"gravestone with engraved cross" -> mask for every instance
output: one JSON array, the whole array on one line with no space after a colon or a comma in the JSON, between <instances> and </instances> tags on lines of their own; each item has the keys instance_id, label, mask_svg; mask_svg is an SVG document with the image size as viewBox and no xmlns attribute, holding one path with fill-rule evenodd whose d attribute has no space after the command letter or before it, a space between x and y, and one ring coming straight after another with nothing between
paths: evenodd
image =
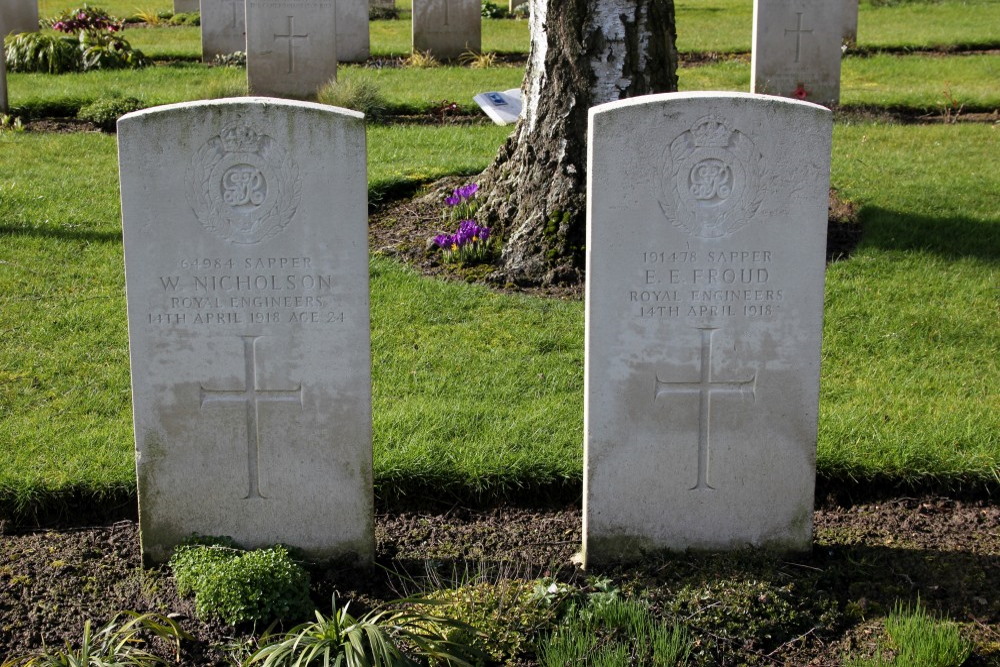
<instances>
[{"instance_id":1,"label":"gravestone with engraved cross","mask_svg":"<svg viewBox=\"0 0 1000 667\"><path fill-rule=\"evenodd\" d=\"M297 97L315 96L318 88L336 77L337 64L336 27L336 3L325 0L246 0L247 62L248 85L252 94Z\"/></svg>"},{"instance_id":2,"label":"gravestone with engraved cross","mask_svg":"<svg viewBox=\"0 0 1000 667\"><path fill-rule=\"evenodd\" d=\"M414 51L429 52L438 59L454 59L466 52L473 52L477 53L481 51L481 6L479 0L414 0L412 11L412 47Z\"/></svg>"},{"instance_id":3,"label":"gravestone with engraved cross","mask_svg":"<svg viewBox=\"0 0 1000 667\"><path fill-rule=\"evenodd\" d=\"M598 106L590 110L586 311L584 563L636 558L654 549L737 549L748 545L795 550L808 549L811 542L832 112L815 104L753 94L679 93L642 97Z\"/></svg>"},{"instance_id":4,"label":"gravestone with engraved cross","mask_svg":"<svg viewBox=\"0 0 1000 667\"><path fill-rule=\"evenodd\" d=\"M176 543L191 534L226 535L249 547L285 542L319 558L351 554L366 562L372 556L371 398L369 336L365 137L362 114L315 104L263 98L244 98L161 106L122 117L118 129L129 329L142 548L147 561L163 561Z\"/></svg>"},{"instance_id":5,"label":"gravestone with engraved cross","mask_svg":"<svg viewBox=\"0 0 1000 667\"><path fill-rule=\"evenodd\" d=\"M224 55L246 51L246 37L245 4L244 0L201 0L201 21L202 57L204 61L210 62L218 55Z\"/></svg>"},{"instance_id":6,"label":"gravestone with engraved cross","mask_svg":"<svg viewBox=\"0 0 1000 667\"><path fill-rule=\"evenodd\" d=\"M751 92L783 96L830 106L839 102L843 15L845 9L844 0L754 0L751 79Z\"/></svg>"},{"instance_id":7,"label":"gravestone with engraved cross","mask_svg":"<svg viewBox=\"0 0 1000 667\"><path fill-rule=\"evenodd\" d=\"M39 17L38 0L1 0L0 5L0 36L25 32L35 32L39 30Z\"/></svg>"}]
</instances>

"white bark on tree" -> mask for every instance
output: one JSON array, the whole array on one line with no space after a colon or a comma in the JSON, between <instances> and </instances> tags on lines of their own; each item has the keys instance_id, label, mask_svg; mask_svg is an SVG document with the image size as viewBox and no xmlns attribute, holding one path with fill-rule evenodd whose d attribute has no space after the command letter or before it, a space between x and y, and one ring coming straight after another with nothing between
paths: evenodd
<instances>
[{"instance_id":1,"label":"white bark on tree","mask_svg":"<svg viewBox=\"0 0 1000 667\"><path fill-rule=\"evenodd\" d=\"M569 284L582 281L585 228L586 138L588 109L594 105L639 95L676 90L676 56L673 0L530 0L531 48L522 90L524 105L521 119L493 163L479 178L483 201L479 220L491 226L503 241L501 264L493 279L514 284Z\"/></svg>"}]
</instances>

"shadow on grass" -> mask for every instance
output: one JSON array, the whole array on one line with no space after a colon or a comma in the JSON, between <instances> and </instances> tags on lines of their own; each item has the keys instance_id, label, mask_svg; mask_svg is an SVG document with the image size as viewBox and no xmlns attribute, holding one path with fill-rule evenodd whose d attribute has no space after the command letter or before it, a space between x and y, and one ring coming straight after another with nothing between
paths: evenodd
<instances>
[{"instance_id":1,"label":"shadow on grass","mask_svg":"<svg viewBox=\"0 0 1000 667\"><path fill-rule=\"evenodd\" d=\"M114 232L102 232L84 229L72 229L48 227L34 227L6 226L0 225L0 235L18 236L40 238L49 238L78 241L122 244L122 235L120 231Z\"/></svg>"},{"instance_id":2,"label":"shadow on grass","mask_svg":"<svg viewBox=\"0 0 1000 667\"><path fill-rule=\"evenodd\" d=\"M927 252L954 259L966 257L990 261L1000 261L1000 219L985 221L962 217L950 217L938 218L891 210L875 206L864 206L859 210L864 232L860 248L874 247L889 251L908 251Z\"/></svg>"}]
</instances>

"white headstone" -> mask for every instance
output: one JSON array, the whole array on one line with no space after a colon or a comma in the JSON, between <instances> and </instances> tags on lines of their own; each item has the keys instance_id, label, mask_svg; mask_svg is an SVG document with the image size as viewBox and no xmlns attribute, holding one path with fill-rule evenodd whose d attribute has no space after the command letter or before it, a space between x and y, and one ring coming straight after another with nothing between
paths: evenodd
<instances>
[{"instance_id":1,"label":"white headstone","mask_svg":"<svg viewBox=\"0 0 1000 667\"><path fill-rule=\"evenodd\" d=\"M829 106L839 102L842 35L844 0L754 0L752 51L751 88L753 92L795 98Z\"/></svg>"},{"instance_id":2,"label":"white headstone","mask_svg":"<svg viewBox=\"0 0 1000 667\"><path fill-rule=\"evenodd\" d=\"M201 31L203 60L210 63L216 55L227 55L238 51L246 52L245 0L201 0Z\"/></svg>"},{"instance_id":3,"label":"white headstone","mask_svg":"<svg viewBox=\"0 0 1000 667\"><path fill-rule=\"evenodd\" d=\"M501 92L487 92L476 95L473 99L491 119L496 124L501 126L516 123L520 115L522 107L521 89L512 89Z\"/></svg>"},{"instance_id":4,"label":"white headstone","mask_svg":"<svg viewBox=\"0 0 1000 667\"><path fill-rule=\"evenodd\" d=\"M199 0L174 0L174 13L191 13L200 11Z\"/></svg>"},{"instance_id":5,"label":"white headstone","mask_svg":"<svg viewBox=\"0 0 1000 667\"><path fill-rule=\"evenodd\" d=\"M481 49L481 5L479 0L414 0L412 11L412 42L413 50L422 52L429 51L439 59L451 59L456 58L469 51L478 53Z\"/></svg>"},{"instance_id":6,"label":"white headstone","mask_svg":"<svg viewBox=\"0 0 1000 667\"><path fill-rule=\"evenodd\" d=\"M814 104L752 94L679 93L635 98L594 107L590 110L586 306L584 554L585 563L636 558L649 549L738 549L749 545L787 550L809 549L811 542L832 112Z\"/></svg>"},{"instance_id":7,"label":"white headstone","mask_svg":"<svg viewBox=\"0 0 1000 667\"><path fill-rule=\"evenodd\" d=\"M254 94L303 97L314 96L319 87L336 78L337 62L336 31L336 4L327 0L246 0L247 58L247 72L249 89Z\"/></svg>"},{"instance_id":8,"label":"white headstone","mask_svg":"<svg viewBox=\"0 0 1000 667\"><path fill-rule=\"evenodd\" d=\"M857 36L859 12L859 0L844 0L843 28L842 41L844 45L854 45L857 41Z\"/></svg>"},{"instance_id":9,"label":"white headstone","mask_svg":"<svg viewBox=\"0 0 1000 667\"><path fill-rule=\"evenodd\" d=\"M5 50L0 42L0 112L7 113L9 109L6 72L5 54ZM0 37L0 41L2 41L2 37Z\"/></svg>"},{"instance_id":10,"label":"white headstone","mask_svg":"<svg viewBox=\"0 0 1000 667\"><path fill-rule=\"evenodd\" d=\"M118 121L118 134L141 539L146 561L167 559L172 546L190 534L227 535L249 548L284 542L321 558L352 554L367 562L373 553L373 508L365 134L362 114L317 104L262 98L241 98L171 105L128 114Z\"/></svg>"},{"instance_id":11,"label":"white headstone","mask_svg":"<svg viewBox=\"0 0 1000 667\"><path fill-rule=\"evenodd\" d=\"M369 11L368 0L337 0L336 7L336 48L338 60L344 62L364 62L370 54Z\"/></svg>"},{"instance_id":12,"label":"white headstone","mask_svg":"<svg viewBox=\"0 0 1000 667\"><path fill-rule=\"evenodd\" d=\"M38 0L1 0L0 6L0 36L25 32L35 32L39 30L39 17Z\"/></svg>"}]
</instances>

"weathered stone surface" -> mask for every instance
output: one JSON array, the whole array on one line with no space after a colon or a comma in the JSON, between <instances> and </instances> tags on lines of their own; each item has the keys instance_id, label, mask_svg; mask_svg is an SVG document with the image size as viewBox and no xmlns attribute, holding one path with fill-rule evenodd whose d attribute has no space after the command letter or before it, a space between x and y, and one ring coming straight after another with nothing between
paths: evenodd
<instances>
[{"instance_id":1,"label":"weathered stone surface","mask_svg":"<svg viewBox=\"0 0 1000 667\"><path fill-rule=\"evenodd\" d=\"M412 43L414 51L429 51L438 59L454 59L468 51L477 53L481 51L481 3L477 0L414 0L412 12Z\"/></svg>"},{"instance_id":2,"label":"weathered stone surface","mask_svg":"<svg viewBox=\"0 0 1000 667\"><path fill-rule=\"evenodd\" d=\"M828 190L832 123L830 111L813 104L753 94L687 93L650 96L597 106L590 111L586 312L584 554L587 563L636 558L648 549L735 549L750 545L794 550L810 548L814 482Z\"/></svg>"},{"instance_id":3,"label":"weathered stone surface","mask_svg":"<svg viewBox=\"0 0 1000 667\"><path fill-rule=\"evenodd\" d=\"M1 0L0 5L0 35L14 34L25 32L34 32L39 30L39 12L37 0Z\"/></svg>"},{"instance_id":4,"label":"weathered stone surface","mask_svg":"<svg viewBox=\"0 0 1000 667\"><path fill-rule=\"evenodd\" d=\"M859 12L859 0L844 0L843 17L843 28L842 41L844 44L851 45L855 44L857 40L857 36Z\"/></svg>"},{"instance_id":5,"label":"weathered stone surface","mask_svg":"<svg viewBox=\"0 0 1000 667\"><path fill-rule=\"evenodd\" d=\"M227 55L239 51L246 52L246 17L244 0L201 0L201 31L203 60L210 63L216 55Z\"/></svg>"},{"instance_id":6,"label":"weathered stone surface","mask_svg":"<svg viewBox=\"0 0 1000 667\"><path fill-rule=\"evenodd\" d=\"M829 106L839 102L842 35L844 0L754 0L751 87L752 92L795 98Z\"/></svg>"},{"instance_id":7,"label":"weathered stone surface","mask_svg":"<svg viewBox=\"0 0 1000 667\"><path fill-rule=\"evenodd\" d=\"M363 62L368 58L370 50L369 15L368 0L337 0L336 7L336 47L338 60L344 62Z\"/></svg>"},{"instance_id":8,"label":"weathered stone surface","mask_svg":"<svg viewBox=\"0 0 1000 667\"><path fill-rule=\"evenodd\" d=\"M7 84L6 72L5 53L4 49L0 47L0 111L5 113L9 111Z\"/></svg>"},{"instance_id":9,"label":"weathered stone surface","mask_svg":"<svg viewBox=\"0 0 1000 667\"><path fill-rule=\"evenodd\" d=\"M309 97L315 95L319 87L336 77L337 63L336 28L336 5L330 0L246 0L247 58L248 85L252 93L262 95Z\"/></svg>"},{"instance_id":10,"label":"weathered stone surface","mask_svg":"<svg viewBox=\"0 0 1000 667\"><path fill-rule=\"evenodd\" d=\"M191 534L228 535L248 547L286 542L318 558L352 554L367 562L372 556L371 400L369 334L365 135L362 114L315 104L260 98L242 98L159 107L123 116L118 126L130 346L142 547L147 560L163 560L178 541Z\"/></svg>"}]
</instances>

